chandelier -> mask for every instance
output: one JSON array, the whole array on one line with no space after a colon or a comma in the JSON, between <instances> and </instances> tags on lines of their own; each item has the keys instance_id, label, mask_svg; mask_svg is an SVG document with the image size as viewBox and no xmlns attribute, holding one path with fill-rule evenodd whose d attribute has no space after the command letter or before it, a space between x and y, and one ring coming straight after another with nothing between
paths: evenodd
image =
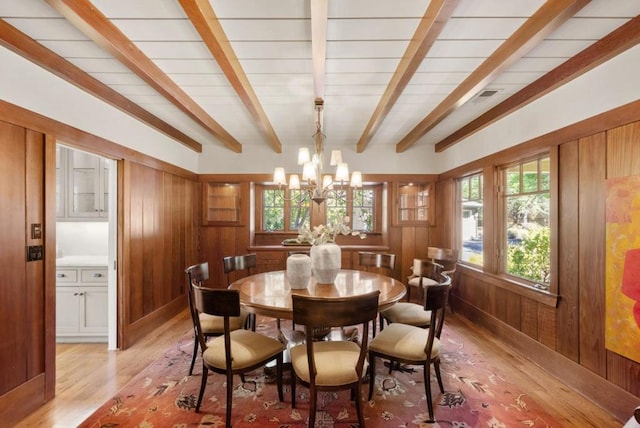
<instances>
[{"instance_id":1,"label":"chandelier","mask_svg":"<svg viewBox=\"0 0 640 428\"><path fill-rule=\"evenodd\" d=\"M300 190L299 197L294 199L299 203L309 199L320 205L329 197L339 198L341 191L345 190L347 185L353 188L362 187L362 177L360 171L353 171L350 179L348 164L342 161L342 155L340 150L331 150L330 166L336 166L335 175L324 174L323 165L323 145L325 137L321 128L321 113L323 109L323 100L318 98L315 102L316 120L316 131L312 136L315 147L315 153L311 156L308 148L304 147L300 148L298 154L298 165L303 165L302 178L297 174L290 174L288 184L289 190ZM286 174L284 168L276 167L274 173L273 182L281 188L287 184Z\"/></svg>"}]
</instances>

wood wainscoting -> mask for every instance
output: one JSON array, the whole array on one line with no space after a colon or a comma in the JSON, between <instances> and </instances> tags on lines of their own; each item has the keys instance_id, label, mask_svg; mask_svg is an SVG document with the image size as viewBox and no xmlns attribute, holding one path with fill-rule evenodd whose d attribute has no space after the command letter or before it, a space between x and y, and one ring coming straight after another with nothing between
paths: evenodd
<instances>
[{"instance_id":1,"label":"wood wainscoting","mask_svg":"<svg viewBox=\"0 0 640 428\"><path fill-rule=\"evenodd\" d=\"M452 297L454 310L488 329L500 339L517 349L622 420L627 420L640 401L640 364L605 348L606 271L605 212L605 188L607 178L640 175L640 102L635 102L539 138L469 165L469 170L459 168L442 176L439 185L443 187L455 185L455 176L483 169L489 181L494 167L546 146L558 148L558 190L556 248L557 285L558 295L546 300L518 290L505 278L491 271L491 259L483 270L461 265ZM484 213L485 226L496 227L489 205ZM437 193L437 200L444 206L453 206L452 201L438 199L455 191ZM453 236L454 228L443 232L445 237ZM455 210L442 215L454 217ZM491 252L490 243L485 242L485 247ZM491 258L485 252L485 260Z\"/></svg>"}]
</instances>

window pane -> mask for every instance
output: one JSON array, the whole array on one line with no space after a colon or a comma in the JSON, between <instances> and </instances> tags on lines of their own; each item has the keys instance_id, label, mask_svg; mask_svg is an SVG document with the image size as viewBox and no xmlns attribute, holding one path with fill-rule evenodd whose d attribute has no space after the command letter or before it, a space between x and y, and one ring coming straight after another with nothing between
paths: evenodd
<instances>
[{"instance_id":1,"label":"window pane","mask_svg":"<svg viewBox=\"0 0 640 428\"><path fill-rule=\"evenodd\" d=\"M459 245L460 255L460 260L481 266L483 265L483 203L482 180L482 174L477 174L472 176L464 178L458 181L460 196L459 206L461 222L461 241Z\"/></svg>"},{"instance_id":2,"label":"window pane","mask_svg":"<svg viewBox=\"0 0 640 428\"><path fill-rule=\"evenodd\" d=\"M279 231L284 230L284 190L272 189L263 189L263 227L265 231Z\"/></svg>"},{"instance_id":3,"label":"window pane","mask_svg":"<svg viewBox=\"0 0 640 428\"><path fill-rule=\"evenodd\" d=\"M347 215L346 204L347 195L345 190L336 190L327 198L325 202L326 206L326 212L327 224L335 224L342 223L345 216Z\"/></svg>"},{"instance_id":4,"label":"window pane","mask_svg":"<svg viewBox=\"0 0 640 428\"><path fill-rule=\"evenodd\" d=\"M306 198L301 190L291 190L290 196L292 199L290 206L290 215L289 230L296 231L304 226L309 227L310 223L310 199Z\"/></svg>"},{"instance_id":5,"label":"window pane","mask_svg":"<svg viewBox=\"0 0 640 428\"><path fill-rule=\"evenodd\" d=\"M530 162L523 165L523 179L522 188L523 193L532 192L538 191L538 161L533 161L535 162Z\"/></svg>"},{"instance_id":6,"label":"window pane","mask_svg":"<svg viewBox=\"0 0 640 428\"><path fill-rule=\"evenodd\" d=\"M507 194L516 194L520 193L520 166L518 166L507 169L507 181L505 186Z\"/></svg>"},{"instance_id":7,"label":"window pane","mask_svg":"<svg viewBox=\"0 0 640 428\"><path fill-rule=\"evenodd\" d=\"M369 189L353 190L354 198L352 208L353 216L351 228L354 230L369 232L373 231L374 217L374 208L373 204L374 194L373 190Z\"/></svg>"},{"instance_id":8,"label":"window pane","mask_svg":"<svg viewBox=\"0 0 640 428\"><path fill-rule=\"evenodd\" d=\"M523 171L522 180L522 191L505 197L506 257L506 272L510 274L536 282L538 287L548 291L550 278L550 219L549 168L549 157L542 159L522 164Z\"/></svg>"},{"instance_id":9,"label":"window pane","mask_svg":"<svg viewBox=\"0 0 640 428\"><path fill-rule=\"evenodd\" d=\"M481 181L479 176L475 176L470 178L470 183L469 187L470 191L469 199L476 200L480 199L481 192L480 185L480 181Z\"/></svg>"},{"instance_id":10,"label":"window pane","mask_svg":"<svg viewBox=\"0 0 640 428\"><path fill-rule=\"evenodd\" d=\"M460 190L461 200L468 200L470 197L470 189L469 191L470 185L470 180L465 178L466 179L462 179L459 183L460 187Z\"/></svg>"},{"instance_id":11,"label":"window pane","mask_svg":"<svg viewBox=\"0 0 640 428\"><path fill-rule=\"evenodd\" d=\"M550 190L550 158L545 158L540 161L540 190Z\"/></svg>"}]
</instances>

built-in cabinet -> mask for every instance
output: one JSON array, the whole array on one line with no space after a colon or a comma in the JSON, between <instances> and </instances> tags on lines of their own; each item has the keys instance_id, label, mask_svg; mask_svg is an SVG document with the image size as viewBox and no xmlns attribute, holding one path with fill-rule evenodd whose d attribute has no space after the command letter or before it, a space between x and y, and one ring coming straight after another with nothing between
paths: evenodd
<instances>
[{"instance_id":1,"label":"built-in cabinet","mask_svg":"<svg viewBox=\"0 0 640 428\"><path fill-rule=\"evenodd\" d=\"M107 267L65 267L57 267L56 274L56 334L58 342L106 342L108 330L108 292Z\"/></svg>"},{"instance_id":2,"label":"built-in cabinet","mask_svg":"<svg viewBox=\"0 0 640 428\"><path fill-rule=\"evenodd\" d=\"M204 184L204 224L207 225L236 225L240 223L242 206L241 203L241 187L240 183L221 183L209 182Z\"/></svg>"},{"instance_id":3,"label":"built-in cabinet","mask_svg":"<svg viewBox=\"0 0 640 428\"><path fill-rule=\"evenodd\" d=\"M431 191L432 183L406 182L398 182L395 189L394 220L394 225L415 225L426 224L433 221L430 209L432 204L431 201L434 195Z\"/></svg>"},{"instance_id":4,"label":"built-in cabinet","mask_svg":"<svg viewBox=\"0 0 640 428\"><path fill-rule=\"evenodd\" d=\"M89 153L58 146L56 154L57 166L56 199L56 212L59 220L93 219L106 220L108 216L108 194L109 160Z\"/></svg>"}]
</instances>

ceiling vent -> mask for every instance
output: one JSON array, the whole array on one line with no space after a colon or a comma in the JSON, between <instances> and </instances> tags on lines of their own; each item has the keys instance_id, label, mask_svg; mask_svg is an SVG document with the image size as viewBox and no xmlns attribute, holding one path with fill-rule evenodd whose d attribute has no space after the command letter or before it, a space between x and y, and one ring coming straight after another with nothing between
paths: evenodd
<instances>
[{"instance_id":1,"label":"ceiling vent","mask_svg":"<svg viewBox=\"0 0 640 428\"><path fill-rule=\"evenodd\" d=\"M481 92L478 95L479 98L490 97L494 95L499 91L497 90L485 90Z\"/></svg>"},{"instance_id":2,"label":"ceiling vent","mask_svg":"<svg viewBox=\"0 0 640 428\"><path fill-rule=\"evenodd\" d=\"M473 97L472 102L476 103L485 101L486 100L494 96L499 92L503 90L501 89L486 89L481 91Z\"/></svg>"}]
</instances>

